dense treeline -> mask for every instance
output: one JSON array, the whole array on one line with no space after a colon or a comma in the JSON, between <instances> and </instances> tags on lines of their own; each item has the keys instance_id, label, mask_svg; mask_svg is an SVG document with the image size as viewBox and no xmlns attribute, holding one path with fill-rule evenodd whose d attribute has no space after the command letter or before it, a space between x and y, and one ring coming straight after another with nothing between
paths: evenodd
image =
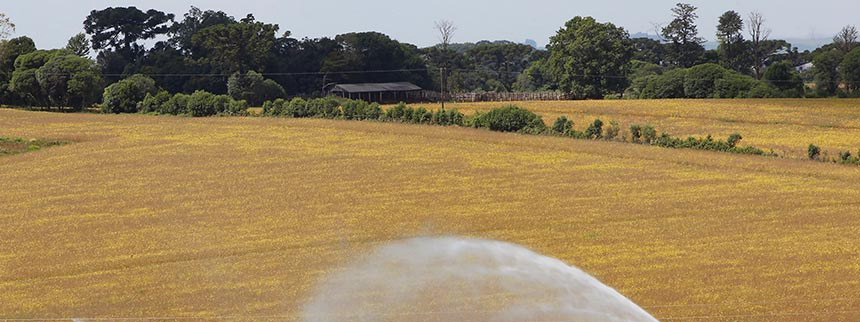
<instances>
[{"instance_id":1,"label":"dense treeline","mask_svg":"<svg viewBox=\"0 0 860 322\"><path fill-rule=\"evenodd\" d=\"M612 97L641 98L726 98L747 97L860 96L860 52L857 29L848 26L831 43L811 52L800 52L785 41L769 39L764 17L756 12L745 18L735 11L728 11L717 20L719 48L706 51L698 31L697 7L679 3L672 11L673 20L661 29L661 39L631 38L624 28L588 17L576 17L565 23L544 50L505 41L458 44L448 42L424 49L377 32L346 33L331 37L295 39L278 25L259 21L253 15L237 18L220 11L193 8L180 16L151 9L144 11L134 7L116 7L93 11L83 20L84 33L72 36L64 49L39 50L33 40L25 36L0 41L0 99L6 104L79 110L99 102L107 112L134 112L138 109L121 96L140 80L121 82L140 75L147 75L146 93L192 94L203 91L255 106L277 99L323 97L328 87L336 83L410 81L426 89L453 92L559 91L576 98L597 99ZM801 73L795 67L811 62L814 67ZM130 97L137 102L143 97Z\"/></svg>"}]
</instances>

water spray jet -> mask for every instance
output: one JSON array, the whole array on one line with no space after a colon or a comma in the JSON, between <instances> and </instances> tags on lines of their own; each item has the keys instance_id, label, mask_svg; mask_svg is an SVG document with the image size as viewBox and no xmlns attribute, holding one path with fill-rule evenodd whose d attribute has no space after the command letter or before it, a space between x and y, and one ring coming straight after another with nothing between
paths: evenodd
<instances>
[{"instance_id":1,"label":"water spray jet","mask_svg":"<svg viewBox=\"0 0 860 322\"><path fill-rule=\"evenodd\" d=\"M448 237L435 238L415 238L382 245L363 258L330 276L320 284L315 294L303 308L302 321L311 322L346 321L577 321L657 321L651 315L617 292L580 270L555 259L543 256L518 245L497 241Z\"/></svg>"}]
</instances>

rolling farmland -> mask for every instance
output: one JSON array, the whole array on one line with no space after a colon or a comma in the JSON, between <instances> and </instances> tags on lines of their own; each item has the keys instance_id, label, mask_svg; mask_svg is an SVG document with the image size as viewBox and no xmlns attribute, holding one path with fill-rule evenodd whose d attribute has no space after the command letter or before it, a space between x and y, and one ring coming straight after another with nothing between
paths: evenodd
<instances>
[{"instance_id":1,"label":"rolling farmland","mask_svg":"<svg viewBox=\"0 0 860 322\"><path fill-rule=\"evenodd\" d=\"M516 104L544 116L546 124L551 124L559 116L565 115L572 120L577 128L583 129L596 118L600 118L605 122L615 120L626 130L630 124L651 124L659 131L682 137L713 135L717 138L724 139L733 133L740 133L745 137L743 144L756 146L765 149L773 149L776 153L792 158L805 158L808 144L819 145L835 157L839 151L850 151L856 155L860 147L860 99L830 99L813 100L807 99L737 100L725 100L608 100L604 101L524 102ZM446 108L456 108L467 115L480 110L485 111L506 103L475 103L446 104ZM438 109L440 105L424 104L426 108Z\"/></svg>"},{"instance_id":2,"label":"rolling farmland","mask_svg":"<svg viewBox=\"0 0 860 322\"><path fill-rule=\"evenodd\" d=\"M609 101L521 103L550 121L567 114L580 128L597 117L622 123L648 123L676 135L714 135L721 138L740 131L746 144L773 149L789 158L772 158L689 150L676 150L630 144L498 133L464 128L305 119L247 118L194 118L134 115L57 114L0 109L0 136L60 140L73 143L0 158L0 241L0 318L121 317L241 317L251 320L294 320L320 278L380 242L422 235L460 235L510 241L582 268L661 319L853 321L860 317L860 231L860 168L801 160L809 142L829 149L858 150L860 143L860 101ZM501 104L455 104L467 114Z\"/></svg>"}]
</instances>

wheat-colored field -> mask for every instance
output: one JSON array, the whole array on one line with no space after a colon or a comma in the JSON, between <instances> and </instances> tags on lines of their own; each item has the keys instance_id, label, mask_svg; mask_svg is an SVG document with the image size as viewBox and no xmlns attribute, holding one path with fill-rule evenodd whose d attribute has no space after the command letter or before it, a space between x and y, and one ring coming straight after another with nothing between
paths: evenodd
<instances>
[{"instance_id":1,"label":"wheat-colored field","mask_svg":"<svg viewBox=\"0 0 860 322\"><path fill-rule=\"evenodd\" d=\"M0 318L121 317L244 317L248 320L294 320L322 277L381 242L419 235L461 235L511 241L579 267L620 291L660 319L854 321L860 318L860 167L787 159L668 149L630 144L508 134L461 128L305 119L243 118L190 118L163 116L42 113L0 109L0 136L54 139L75 143L0 159ZM629 101L522 104L541 113L573 115L578 127L594 116L649 123L681 135L685 129L722 135L737 129L754 145L797 147L810 143L800 135L808 131L839 146L858 146L858 110L849 107L854 101L838 101L827 107L791 107L794 101L748 105L706 101L686 105L679 101L651 110Z\"/></svg>"},{"instance_id":2,"label":"wheat-colored field","mask_svg":"<svg viewBox=\"0 0 860 322\"><path fill-rule=\"evenodd\" d=\"M574 121L576 128L583 130L597 117L606 122L616 120L626 131L631 124L651 124L660 132L667 132L674 136L705 136L709 134L724 140L733 133L740 133L745 137L743 144L774 150L777 154L792 158L804 158L809 144L818 145L832 157L836 157L840 151L849 151L855 155L860 149L860 99L811 99L731 100L634 100L514 102L510 103L496 102L446 104L446 108L451 107L456 108L468 115L477 111L485 111L506 104L515 104L542 115L549 126L558 117L564 115ZM439 109L439 104L417 104L426 108Z\"/></svg>"}]
</instances>

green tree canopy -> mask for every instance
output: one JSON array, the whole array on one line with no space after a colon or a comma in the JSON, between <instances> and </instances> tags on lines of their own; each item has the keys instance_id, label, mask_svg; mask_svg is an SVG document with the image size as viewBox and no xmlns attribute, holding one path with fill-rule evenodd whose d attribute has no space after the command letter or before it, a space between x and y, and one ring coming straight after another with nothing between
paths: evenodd
<instances>
[{"instance_id":1,"label":"green tree canopy","mask_svg":"<svg viewBox=\"0 0 860 322\"><path fill-rule=\"evenodd\" d=\"M68 51L74 54L83 57L87 57L90 53L90 46L89 41L84 33L79 33L69 39L65 48Z\"/></svg>"},{"instance_id":2,"label":"green tree canopy","mask_svg":"<svg viewBox=\"0 0 860 322\"><path fill-rule=\"evenodd\" d=\"M840 50L834 48L832 50L816 55L813 61L814 67L814 78L818 94L822 96L831 96L836 94L839 86L840 81L839 66L844 56Z\"/></svg>"},{"instance_id":3,"label":"green tree canopy","mask_svg":"<svg viewBox=\"0 0 860 322\"><path fill-rule=\"evenodd\" d=\"M146 76L137 74L106 87L103 94L103 112L108 113L134 113L138 112L138 103L143 101L147 94L154 95L158 91L154 80Z\"/></svg>"},{"instance_id":4,"label":"green tree canopy","mask_svg":"<svg viewBox=\"0 0 860 322\"><path fill-rule=\"evenodd\" d=\"M593 17L576 17L569 21L565 25L555 36L551 37L549 47L549 56L546 63L548 73L558 85L560 90L570 93L577 97L584 98L603 98L606 94L623 92L628 83L626 76L630 69L630 63L634 50L627 31L610 23L598 23Z\"/></svg>"},{"instance_id":5,"label":"green tree canopy","mask_svg":"<svg viewBox=\"0 0 860 322\"><path fill-rule=\"evenodd\" d=\"M672 10L674 18L667 26L662 29L662 36L670 42L669 51L669 58L677 65L683 67L690 67L694 65L699 61L705 50L702 44L705 40L698 36L698 28L696 24L698 17L695 11L699 8L689 4L679 3Z\"/></svg>"},{"instance_id":6,"label":"green tree canopy","mask_svg":"<svg viewBox=\"0 0 860 322\"><path fill-rule=\"evenodd\" d=\"M335 40L339 46L337 51L330 54L324 59L321 72L330 72L334 81L351 83L366 82L410 81L422 87L429 87L431 83L427 73L419 70L426 69L426 64L420 55L417 46L401 43L381 33L375 32L362 32L337 35ZM395 70L395 72L384 73L339 74L340 71L378 71L381 70Z\"/></svg>"},{"instance_id":7,"label":"green tree canopy","mask_svg":"<svg viewBox=\"0 0 860 322\"><path fill-rule=\"evenodd\" d=\"M172 25L169 31L171 45L179 49L182 53L198 59L205 56L205 51L193 41L193 36L202 30L217 25L228 25L237 23L236 19L221 11L208 10L204 11L196 7L192 6L188 13L185 14L183 20Z\"/></svg>"},{"instance_id":8,"label":"green tree canopy","mask_svg":"<svg viewBox=\"0 0 860 322\"><path fill-rule=\"evenodd\" d=\"M124 54L128 58L143 51L137 41L152 39L159 35L167 33L169 29L167 23L173 20L174 15L151 9L144 12L131 5L131 7L110 7L103 10L93 10L84 22L85 32L92 36L92 48L96 50L110 49Z\"/></svg>"},{"instance_id":9,"label":"green tree canopy","mask_svg":"<svg viewBox=\"0 0 860 322\"><path fill-rule=\"evenodd\" d=\"M93 60L73 54L61 54L53 57L43 66L37 70L36 77L38 82L51 105L62 108L70 107L77 110L90 106L98 101L102 88L102 79L100 70Z\"/></svg>"},{"instance_id":10,"label":"green tree canopy","mask_svg":"<svg viewBox=\"0 0 860 322\"><path fill-rule=\"evenodd\" d=\"M768 67L763 76L763 80L771 86L778 89L784 93L780 96L789 97L798 97L802 95L804 85L802 80L789 62L784 61L773 64Z\"/></svg>"},{"instance_id":11,"label":"green tree canopy","mask_svg":"<svg viewBox=\"0 0 860 322\"><path fill-rule=\"evenodd\" d=\"M192 36L194 44L207 51L208 55L205 59L218 71L223 73L246 72L252 70L264 71L272 54L279 26L275 24L268 24L256 21L253 15L249 15L238 23L230 24L217 24L203 29Z\"/></svg>"},{"instance_id":12,"label":"green tree canopy","mask_svg":"<svg viewBox=\"0 0 860 322\"><path fill-rule=\"evenodd\" d=\"M717 37L719 41L719 45L718 49L721 65L725 67L745 74L749 69L748 47L742 33L744 25L743 20L739 13L732 11L728 11L719 18Z\"/></svg>"},{"instance_id":13,"label":"green tree canopy","mask_svg":"<svg viewBox=\"0 0 860 322\"><path fill-rule=\"evenodd\" d=\"M860 89L860 48L856 48L846 55L839 67L840 72L842 76L842 79L849 93L856 95Z\"/></svg>"}]
</instances>

